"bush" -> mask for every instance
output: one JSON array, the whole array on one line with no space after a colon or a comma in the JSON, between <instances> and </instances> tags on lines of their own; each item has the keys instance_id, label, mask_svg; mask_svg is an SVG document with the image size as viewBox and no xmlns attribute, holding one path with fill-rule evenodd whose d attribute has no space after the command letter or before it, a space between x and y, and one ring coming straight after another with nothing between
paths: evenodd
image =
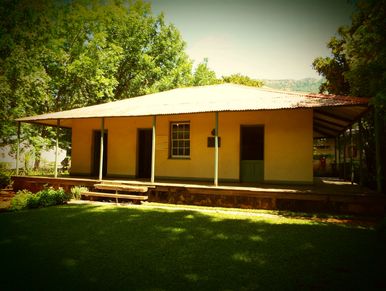
<instances>
[{"instance_id":1,"label":"bush","mask_svg":"<svg viewBox=\"0 0 386 291\"><path fill-rule=\"evenodd\" d=\"M14 211L15 211L27 208L27 206L29 202L30 199L34 196L33 193L27 190L20 190L22 191L18 191L15 196L11 199L11 205L10 209Z\"/></svg>"},{"instance_id":2,"label":"bush","mask_svg":"<svg viewBox=\"0 0 386 291\"><path fill-rule=\"evenodd\" d=\"M11 201L11 210L19 210L27 208L32 209L34 208L45 207L56 205L60 205L65 203L71 198L62 188L58 189L48 188L38 192L34 194L27 190L19 191Z\"/></svg>"},{"instance_id":3,"label":"bush","mask_svg":"<svg viewBox=\"0 0 386 291\"><path fill-rule=\"evenodd\" d=\"M11 182L11 178L10 173L1 171L0 174L0 189L2 189L8 186Z\"/></svg>"},{"instance_id":4,"label":"bush","mask_svg":"<svg viewBox=\"0 0 386 291\"><path fill-rule=\"evenodd\" d=\"M87 187L79 186L75 186L71 188L71 198L73 199L80 200L81 198L81 193L83 192L87 192L88 190L88 188Z\"/></svg>"},{"instance_id":5,"label":"bush","mask_svg":"<svg viewBox=\"0 0 386 291\"><path fill-rule=\"evenodd\" d=\"M28 198L26 208L32 209L35 208L39 208L40 206L40 198L37 194L33 194L32 196Z\"/></svg>"}]
</instances>

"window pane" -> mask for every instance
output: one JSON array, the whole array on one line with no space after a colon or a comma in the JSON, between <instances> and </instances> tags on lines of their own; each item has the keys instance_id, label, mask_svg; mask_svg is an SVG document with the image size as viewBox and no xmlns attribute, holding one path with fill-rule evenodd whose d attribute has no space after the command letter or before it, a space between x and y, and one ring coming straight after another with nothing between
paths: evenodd
<instances>
[{"instance_id":1,"label":"window pane","mask_svg":"<svg viewBox=\"0 0 386 291\"><path fill-rule=\"evenodd\" d=\"M171 126L171 142L170 147L171 155L175 157L189 157L190 155L190 124L188 123L172 123Z\"/></svg>"}]
</instances>

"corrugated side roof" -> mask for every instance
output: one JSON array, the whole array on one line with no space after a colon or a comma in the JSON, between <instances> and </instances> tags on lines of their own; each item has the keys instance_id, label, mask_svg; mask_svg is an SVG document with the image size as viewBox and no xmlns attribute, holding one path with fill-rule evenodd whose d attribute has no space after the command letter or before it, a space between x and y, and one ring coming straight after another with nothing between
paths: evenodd
<instances>
[{"instance_id":1,"label":"corrugated side roof","mask_svg":"<svg viewBox=\"0 0 386 291\"><path fill-rule=\"evenodd\" d=\"M70 110L16 119L18 121L48 124L55 124L49 121L55 120L87 118L144 116L210 112L271 110L301 108L313 108L358 105L362 105L367 106L368 99L351 97L331 95L298 93L257 88L232 84L222 84L216 85L196 87L180 88L133 98Z\"/></svg>"}]
</instances>

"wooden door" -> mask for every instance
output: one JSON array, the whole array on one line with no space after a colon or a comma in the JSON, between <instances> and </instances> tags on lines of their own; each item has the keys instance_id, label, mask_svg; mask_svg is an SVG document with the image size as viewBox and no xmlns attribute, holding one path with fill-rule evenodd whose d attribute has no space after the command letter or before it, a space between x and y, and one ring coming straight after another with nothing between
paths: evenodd
<instances>
[{"instance_id":1,"label":"wooden door","mask_svg":"<svg viewBox=\"0 0 386 291\"><path fill-rule=\"evenodd\" d=\"M151 174L152 149L152 129L142 129L138 130L138 146L137 169L137 177L140 178L150 178Z\"/></svg>"},{"instance_id":2,"label":"wooden door","mask_svg":"<svg viewBox=\"0 0 386 291\"><path fill-rule=\"evenodd\" d=\"M260 182L264 181L264 126L241 126L240 135L240 182Z\"/></svg>"}]
</instances>

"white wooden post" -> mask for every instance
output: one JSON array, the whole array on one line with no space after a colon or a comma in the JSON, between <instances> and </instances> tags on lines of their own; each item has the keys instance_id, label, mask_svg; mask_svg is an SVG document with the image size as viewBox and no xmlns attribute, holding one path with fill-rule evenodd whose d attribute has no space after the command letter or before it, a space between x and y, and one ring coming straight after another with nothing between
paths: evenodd
<instances>
[{"instance_id":1,"label":"white wooden post","mask_svg":"<svg viewBox=\"0 0 386 291\"><path fill-rule=\"evenodd\" d=\"M155 166L156 144L156 116L153 116L152 121L152 152L151 169L151 183L154 183L155 181Z\"/></svg>"},{"instance_id":2,"label":"white wooden post","mask_svg":"<svg viewBox=\"0 0 386 291\"><path fill-rule=\"evenodd\" d=\"M99 179L101 182L103 175L103 161L104 153L103 155L104 143L104 119L102 116L101 121L101 129L100 146L100 156L99 173Z\"/></svg>"},{"instance_id":3,"label":"white wooden post","mask_svg":"<svg viewBox=\"0 0 386 291\"><path fill-rule=\"evenodd\" d=\"M56 131L56 137L55 152L55 156L54 173L54 178L57 178L58 174L58 159L59 137L59 133L60 121L58 118L57 122Z\"/></svg>"},{"instance_id":4,"label":"white wooden post","mask_svg":"<svg viewBox=\"0 0 386 291\"><path fill-rule=\"evenodd\" d=\"M219 156L218 131L218 112L215 112L215 145L214 168L214 185L217 186L218 186L218 170Z\"/></svg>"},{"instance_id":5,"label":"white wooden post","mask_svg":"<svg viewBox=\"0 0 386 291\"><path fill-rule=\"evenodd\" d=\"M20 152L20 135L21 125L19 121L17 124L17 144L16 161L16 174L18 177L19 173L19 168Z\"/></svg>"}]
</instances>

